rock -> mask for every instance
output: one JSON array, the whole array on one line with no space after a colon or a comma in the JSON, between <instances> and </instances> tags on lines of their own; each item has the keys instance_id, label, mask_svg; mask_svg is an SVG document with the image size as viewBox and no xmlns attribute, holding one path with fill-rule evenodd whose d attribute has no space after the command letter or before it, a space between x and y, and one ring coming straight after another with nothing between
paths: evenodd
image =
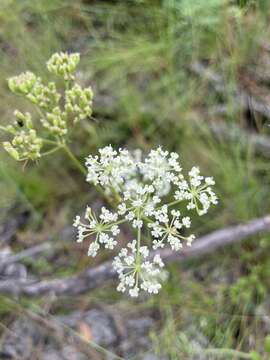
<instances>
[{"instance_id":1,"label":"rock","mask_svg":"<svg viewBox=\"0 0 270 360\"><path fill-rule=\"evenodd\" d=\"M30 359L34 348L42 339L42 332L40 327L31 321L22 318L16 321L12 324L3 341L1 347L0 358L15 359Z\"/></svg>"},{"instance_id":2,"label":"rock","mask_svg":"<svg viewBox=\"0 0 270 360\"><path fill-rule=\"evenodd\" d=\"M5 278L26 279L27 275L27 271L26 267L22 264L16 263L9 264L7 265L1 266L1 260L6 260L7 257L12 256L12 252L9 246L4 246L0 251L0 272L1 276Z\"/></svg>"},{"instance_id":3,"label":"rock","mask_svg":"<svg viewBox=\"0 0 270 360\"><path fill-rule=\"evenodd\" d=\"M151 343L147 335L149 331L154 325L154 321L151 317L145 316L147 317L142 317L136 318L126 319L127 331L127 335L125 339L121 343L119 347L122 354L123 352L124 357L129 357L137 355L141 352L145 352L151 347Z\"/></svg>"},{"instance_id":4,"label":"rock","mask_svg":"<svg viewBox=\"0 0 270 360\"><path fill-rule=\"evenodd\" d=\"M80 352L75 348L71 346L64 346L63 348L57 351L52 349L47 351L42 355L41 360L89 360L86 355L85 355Z\"/></svg>"},{"instance_id":5,"label":"rock","mask_svg":"<svg viewBox=\"0 0 270 360\"><path fill-rule=\"evenodd\" d=\"M84 312L76 311L68 315L55 316L55 326L63 329L63 333L60 331L57 336L55 332L43 327L32 320L28 318L22 318L17 320L12 324L2 340L2 346L0 354L0 359L14 359L27 360L32 358L35 349L39 348L39 360L86 360L89 358L76 348L77 341L74 342L74 337L72 331L68 331L68 327L78 333L82 330L82 324L89 328L89 333L92 341L98 345L115 354L119 354L124 358L129 358L133 356L137 359L148 360L166 360L168 359L158 357L151 353L145 354L151 347L151 342L148 336L149 330L154 326L154 320L149 316L132 317L128 318L119 313L116 314L99 308L95 308ZM120 330L118 321L120 320L122 329Z\"/></svg>"},{"instance_id":6,"label":"rock","mask_svg":"<svg viewBox=\"0 0 270 360\"><path fill-rule=\"evenodd\" d=\"M17 280L20 279L26 279L27 277L27 271L26 267L22 264L10 264L6 266L2 273L4 277L13 278Z\"/></svg>"},{"instance_id":7,"label":"rock","mask_svg":"<svg viewBox=\"0 0 270 360\"><path fill-rule=\"evenodd\" d=\"M125 334L124 338L120 338L112 315L101 309L92 309L83 313L77 311L71 314L57 317L59 322L78 331L78 328L81 323L88 325L94 342L107 349L111 349L113 352L118 351L125 357L129 357L146 351L151 347L151 343L147 335L149 331L154 325L154 320L149 316L133 318L126 318L118 314L124 325L125 330Z\"/></svg>"},{"instance_id":8,"label":"rock","mask_svg":"<svg viewBox=\"0 0 270 360\"><path fill-rule=\"evenodd\" d=\"M13 359L28 360L34 358L35 351L39 346L38 359L43 360L88 360L88 357L79 351L76 347L68 345L70 339L69 335L63 339L55 339L55 334L51 334L33 321L28 319L21 318L13 323L2 342L0 354L0 359Z\"/></svg>"},{"instance_id":9,"label":"rock","mask_svg":"<svg viewBox=\"0 0 270 360\"><path fill-rule=\"evenodd\" d=\"M46 352L41 355L41 360L63 360L61 353L61 352L54 350L50 350Z\"/></svg>"},{"instance_id":10,"label":"rock","mask_svg":"<svg viewBox=\"0 0 270 360\"><path fill-rule=\"evenodd\" d=\"M97 309L92 309L84 313L79 312L75 312L67 316L58 317L58 320L68 326L74 328L72 329L77 330L80 323L84 323L89 326L93 339L93 341L102 346L106 347L114 344L117 340L117 333L110 315L101 310Z\"/></svg>"}]
</instances>

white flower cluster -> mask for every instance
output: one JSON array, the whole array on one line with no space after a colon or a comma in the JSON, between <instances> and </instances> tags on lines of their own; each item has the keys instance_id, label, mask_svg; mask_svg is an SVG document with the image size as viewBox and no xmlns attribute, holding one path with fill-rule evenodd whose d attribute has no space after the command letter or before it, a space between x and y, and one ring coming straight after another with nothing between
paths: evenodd
<instances>
[{"instance_id":1,"label":"white flower cluster","mask_svg":"<svg viewBox=\"0 0 270 360\"><path fill-rule=\"evenodd\" d=\"M113 266L119 275L120 282L117 288L118 291L125 292L128 288L130 296L137 297L139 293L140 289L147 291L147 292L157 294L161 287L159 281L160 270L165 266L159 254L155 255L152 260L147 258L149 258L149 249L145 246L138 246L137 240L134 240L127 244L127 248L122 248L119 253L115 258L113 262Z\"/></svg>"},{"instance_id":2,"label":"white flower cluster","mask_svg":"<svg viewBox=\"0 0 270 360\"><path fill-rule=\"evenodd\" d=\"M154 211L154 215L155 221L149 224L149 226L152 230L151 229L151 233L154 239L153 242L153 249L164 248L164 242L167 241L170 245L172 249L177 251L182 248L182 242L184 239L189 247L195 238L193 234L186 237L182 235L180 231L186 228L190 228L191 224L191 220L188 216L180 218L180 211L172 210L170 211L171 219L169 216L168 209L168 205L163 205L160 209Z\"/></svg>"},{"instance_id":3,"label":"white flower cluster","mask_svg":"<svg viewBox=\"0 0 270 360\"><path fill-rule=\"evenodd\" d=\"M178 155L159 148L152 150L144 159L139 151L131 152L124 149L114 150L111 145L99 150L99 156L89 156L86 160L88 182L103 188L105 193L115 197L116 205L116 213L111 213L108 209L102 208L99 218L87 207L85 219L89 222L85 224L77 217L74 224L78 229L78 241L82 241L89 236L94 236L94 240L90 245L88 254L94 256L103 244L105 248L112 249L117 245L117 236L120 230L118 225L128 221L137 234L136 239L120 250L119 255L114 258L113 265L119 276L120 283L117 289L123 292L127 290L131 296L138 296L141 289L151 293L157 293L161 287L160 281L164 264L158 254L153 255L150 250L156 250L167 245L177 252L185 245L190 246L195 237L191 234L187 234L187 230L191 227L191 216L181 215L186 211L196 210L199 215L206 214L211 204L217 204L217 198L211 187L215 183L213 178L208 177L204 178L196 166L190 170L187 181L182 172ZM151 246L142 245L147 232L151 234ZM170 193L175 200L169 203L164 203L164 197ZM175 210L174 206L181 204L181 210Z\"/></svg>"},{"instance_id":4,"label":"white flower cluster","mask_svg":"<svg viewBox=\"0 0 270 360\"><path fill-rule=\"evenodd\" d=\"M100 184L108 194L113 190L120 192L124 183L129 180L136 175L137 168L134 159L128 151L120 149L117 153L110 145L104 148L99 150L100 156L93 156L91 155L87 158L86 163L87 168L88 168L87 181L96 185Z\"/></svg>"},{"instance_id":5,"label":"white flower cluster","mask_svg":"<svg viewBox=\"0 0 270 360\"><path fill-rule=\"evenodd\" d=\"M76 217L73 225L78 228L78 234L77 241L82 242L87 236L95 235L95 241L90 244L88 252L88 255L95 257L102 244L105 248L112 250L117 243L115 237L119 234L120 230L117 223L118 214L110 212L109 210L104 207L101 208L101 213L98 219L92 211L90 207L87 207L85 214L85 219L88 223L81 222L80 215Z\"/></svg>"},{"instance_id":6,"label":"white flower cluster","mask_svg":"<svg viewBox=\"0 0 270 360\"><path fill-rule=\"evenodd\" d=\"M215 184L215 183L212 177L208 177L204 178L200 173L199 167L193 167L189 173L189 181L182 180L179 184L179 189L175 193L175 199L180 201L183 200L188 200L188 204L187 208L188 210L196 208L199 215L206 214L211 204L217 204L217 198L215 194L212 190L211 186Z\"/></svg>"}]
</instances>

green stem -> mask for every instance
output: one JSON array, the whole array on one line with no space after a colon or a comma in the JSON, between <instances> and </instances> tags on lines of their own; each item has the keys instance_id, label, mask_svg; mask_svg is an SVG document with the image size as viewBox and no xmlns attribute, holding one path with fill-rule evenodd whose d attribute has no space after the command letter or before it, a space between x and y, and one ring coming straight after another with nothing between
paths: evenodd
<instances>
[{"instance_id":1,"label":"green stem","mask_svg":"<svg viewBox=\"0 0 270 360\"><path fill-rule=\"evenodd\" d=\"M64 151L65 151L68 156L76 166L81 172L84 175L88 174L87 173L87 171L84 166L82 166L80 162L74 155L70 150L68 146L67 145L63 145L62 147Z\"/></svg>"},{"instance_id":2,"label":"green stem","mask_svg":"<svg viewBox=\"0 0 270 360\"><path fill-rule=\"evenodd\" d=\"M141 241L141 228L138 228L137 235L137 246L136 261L136 265L139 265L140 263L140 253L139 253ZM140 220L139 216L137 219L138 220Z\"/></svg>"},{"instance_id":3,"label":"green stem","mask_svg":"<svg viewBox=\"0 0 270 360\"><path fill-rule=\"evenodd\" d=\"M237 359L252 359L252 357L250 354L236 350L223 348L218 348L216 349L208 349L203 353L210 355L215 355L220 356L224 357L225 355L227 360L227 356L237 357Z\"/></svg>"},{"instance_id":4,"label":"green stem","mask_svg":"<svg viewBox=\"0 0 270 360\"><path fill-rule=\"evenodd\" d=\"M183 200L176 200L167 204L168 207L173 206L177 204Z\"/></svg>"},{"instance_id":5,"label":"green stem","mask_svg":"<svg viewBox=\"0 0 270 360\"><path fill-rule=\"evenodd\" d=\"M46 156L51 154L59 150L61 148L58 146L48 151L41 154L42 156Z\"/></svg>"},{"instance_id":6,"label":"green stem","mask_svg":"<svg viewBox=\"0 0 270 360\"><path fill-rule=\"evenodd\" d=\"M141 241L141 228L138 228L137 239L137 252L139 250Z\"/></svg>"},{"instance_id":7,"label":"green stem","mask_svg":"<svg viewBox=\"0 0 270 360\"><path fill-rule=\"evenodd\" d=\"M114 225L118 225L124 223L128 221L127 219L123 219L119 220L113 223L108 225L103 228L103 231L107 231L110 230L111 226Z\"/></svg>"},{"instance_id":8,"label":"green stem","mask_svg":"<svg viewBox=\"0 0 270 360\"><path fill-rule=\"evenodd\" d=\"M40 138L44 144L48 144L53 145L60 147L59 143L55 141L47 139L41 138Z\"/></svg>"},{"instance_id":9,"label":"green stem","mask_svg":"<svg viewBox=\"0 0 270 360\"><path fill-rule=\"evenodd\" d=\"M0 130L1 130L8 133L12 134L13 133L9 131L6 127L2 126L0 126Z\"/></svg>"},{"instance_id":10,"label":"green stem","mask_svg":"<svg viewBox=\"0 0 270 360\"><path fill-rule=\"evenodd\" d=\"M117 220L114 224L113 222L113 225L118 225L124 223L128 221L127 219L122 219L118 221Z\"/></svg>"},{"instance_id":11,"label":"green stem","mask_svg":"<svg viewBox=\"0 0 270 360\"><path fill-rule=\"evenodd\" d=\"M35 108L38 114L41 118L46 118L46 116L43 112L38 105L35 104Z\"/></svg>"}]
</instances>

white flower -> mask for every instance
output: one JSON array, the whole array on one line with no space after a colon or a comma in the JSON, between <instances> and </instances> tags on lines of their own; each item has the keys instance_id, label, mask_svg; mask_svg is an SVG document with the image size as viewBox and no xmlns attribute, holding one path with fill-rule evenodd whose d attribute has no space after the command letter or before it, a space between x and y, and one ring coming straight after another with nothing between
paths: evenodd
<instances>
[{"instance_id":1,"label":"white flower","mask_svg":"<svg viewBox=\"0 0 270 360\"><path fill-rule=\"evenodd\" d=\"M178 251L179 250L182 248L182 244L180 239L177 237L170 234L168 236L168 242L171 246L172 250Z\"/></svg>"},{"instance_id":2,"label":"white flower","mask_svg":"<svg viewBox=\"0 0 270 360\"><path fill-rule=\"evenodd\" d=\"M187 237L187 245L190 246L191 246L192 243L195 238L195 235L191 234L191 235Z\"/></svg>"},{"instance_id":3,"label":"white flower","mask_svg":"<svg viewBox=\"0 0 270 360\"><path fill-rule=\"evenodd\" d=\"M112 225L111 230L112 234L115 236L119 234L120 232L119 226L117 225Z\"/></svg>"},{"instance_id":4,"label":"white flower","mask_svg":"<svg viewBox=\"0 0 270 360\"><path fill-rule=\"evenodd\" d=\"M118 285L117 290L123 292L128 291L130 296L137 297L139 294L140 289L146 290L150 293L157 293L161 287L159 280L160 272L164 265L159 255L155 255L153 261L148 260L149 250L145 245L137 248L138 242L134 240L126 246L128 247L121 250L118 256L114 257L113 266L119 275L120 284ZM141 261L139 266L139 260Z\"/></svg>"},{"instance_id":5,"label":"white flower","mask_svg":"<svg viewBox=\"0 0 270 360\"><path fill-rule=\"evenodd\" d=\"M163 151L161 147L156 150L151 150L149 154L145 159L145 161L140 163L139 166L141 172L145 180L149 180L152 181L153 185L156 189L160 195L166 195L170 191L171 183L175 183L177 180L177 176L182 170L180 165L178 161L178 154L174 153L170 153L170 155L168 151Z\"/></svg>"},{"instance_id":6,"label":"white flower","mask_svg":"<svg viewBox=\"0 0 270 360\"><path fill-rule=\"evenodd\" d=\"M91 243L89 246L88 252L88 256L96 257L95 256L97 255L97 251L98 251L100 247L98 243L94 242L95 243Z\"/></svg>"},{"instance_id":7,"label":"white flower","mask_svg":"<svg viewBox=\"0 0 270 360\"><path fill-rule=\"evenodd\" d=\"M110 194L111 198L115 198L115 213L102 206L99 217L88 207L85 213L86 223L81 222L80 217L76 217L74 223L78 231L77 241L81 242L87 237L95 237L89 248L89 255L95 256L100 248L114 249L117 244L116 236L120 233L120 224L129 222L138 239L129 242L125 248L121 248L113 261L113 266L119 277L118 291L127 293L133 297L137 297L142 290L155 295L161 289L161 279L165 279L164 264L159 254L152 255L151 250L156 250L169 245L173 251L179 251L184 245L191 246L195 236L187 233L187 229L191 227L191 217L183 215L186 210L196 209L199 215L205 214L211 205L217 203L217 198L211 186L215 184L213 178L202 176L198 167L193 167L188 174L188 180L185 179L176 153L170 153L159 148L151 151L144 159L140 152L131 153L124 149L114 150L111 145L99 150L99 156L89 156L85 162L88 170L87 181L95 185L101 186L106 194ZM176 201L170 203L164 202L164 196L169 194L170 189ZM145 236L150 233L152 238L148 245L144 244ZM181 203L181 211L170 208Z\"/></svg>"},{"instance_id":8,"label":"white flower","mask_svg":"<svg viewBox=\"0 0 270 360\"><path fill-rule=\"evenodd\" d=\"M127 150L120 149L117 153L110 145L99 150L100 156L89 156L86 160L86 165L88 169L87 181L96 185L99 184L104 187L106 187L107 192L111 192L112 188L113 190L120 191L122 184L136 173L136 165L133 158Z\"/></svg>"},{"instance_id":9,"label":"white flower","mask_svg":"<svg viewBox=\"0 0 270 360\"><path fill-rule=\"evenodd\" d=\"M133 297L138 297L139 293L139 288L137 287L135 287L129 290L129 292L130 296Z\"/></svg>"},{"instance_id":10,"label":"white flower","mask_svg":"<svg viewBox=\"0 0 270 360\"><path fill-rule=\"evenodd\" d=\"M159 254L156 254L153 259L153 263L158 264L160 268L164 267L164 264Z\"/></svg>"},{"instance_id":11,"label":"white flower","mask_svg":"<svg viewBox=\"0 0 270 360\"><path fill-rule=\"evenodd\" d=\"M76 216L74 220L73 225L74 227L78 227L80 223L80 216Z\"/></svg>"},{"instance_id":12,"label":"white flower","mask_svg":"<svg viewBox=\"0 0 270 360\"><path fill-rule=\"evenodd\" d=\"M215 185L215 181L214 181L213 177L206 177L205 179L205 183L210 186Z\"/></svg>"},{"instance_id":13,"label":"white flower","mask_svg":"<svg viewBox=\"0 0 270 360\"><path fill-rule=\"evenodd\" d=\"M163 241L159 240L153 240L153 250L157 250L159 248L163 248L165 245Z\"/></svg>"},{"instance_id":14,"label":"white flower","mask_svg":"<svg viewBox=\"0 0 270 360\"><path fill-rule=\"evenodd\" d=\"M103 208L102 206L101 211L100 219L103 220L104 223L108 223L117 221L118 216L117 213L113 213L109 211L109 210L104 207Z\"/></svg>"},{"instance_id":15,"label":"white flower","mask_svg":"<svg viewBox=\"0 0 270 360\"><path fill-rule=\"evenodd\" d=\"M131 211L129 212L128 213L125 217L128 221L132 221L134 219L135 215L135 213Z\"/></svg>"},{"instance_id":16,"label":"white flower","mask_svg":"<svg viewBox=\"0 0 270 360\"><path fill-rule=\"evenodd\" d=\"M164 241L167 240L173 250L177 251L181 249L183 245L182 244L182 240L187 240L187 237L180 233L180 230L184 227L188 228L192 225L189 217L180 218L180 211L172 210L171 213L172 217L173 218L169 219L168 209L165 205L161 209L157 210L154 214L156 220L148 225L151 229L151 233L153 237L158 239L153 242L153 249L155 250L160 247L164 247Z\"/></svg>"},{"instance_id":17,"label":"white flower","mask_svg":"<svg viewBox=\"0 0 270 360\"><path fill-rule=\"evenodd\" d=\"M143 221L139 219L135 219L134 221L133 219L132 226L135 228L142 228L143 224Z\"/></svg>"},{"instance_id":18,"label":"white flower","mask_svg":"<svg viewBox=\"0 0 270 360\"><path fill-rule=\"evenodd\" d=\"M187 209L189 210L196 209L199 215L203 215L207 213L209 209L211 204L217 204L218 202L217 198L210 185L214 185L215 183L212 177L208 177L204 178L200 173L199 167L193 167L189 173L189 183L185 180L179 181L177 189L174 196L176 200L188 200Z\"/></svg>"},{"instance_id":19,"label":"white flower","mask_svg":"<svg viewBox=\"0 0 270 360\"><path fill-rule=\"evenodd\" d=\"M122 203L118 205L118 211L119 215L121 215L125 214L127 210L126 205L125 203Z\"/></svg>"},{"instance_id":20,"label":"white flower","mask_svg":"<svg viewBox=\"0 0 270 360\"><path fill-rule=\"evenodd\" d=\"M86 223L81 222L80 216L76 216L73 225L77 228L78 232L77 238L77 242L82 242L86 238L93 236L95 236L95 242L90 244L88 254L90 256L96 256L97 252L100 248L100 244L104 245L105 248L112 250L116 246L117 242L114 237L118 235L120 232L119 226L116 223L118 217L118 213L113 213L104 207L101 208L101 213L98 219L89 206L87 206L84 218L88 221ZM108 236L110 232L112 236Z\"/></svg>"},{"instance_id":21,"label":"white flower","mask_svg":"<svg viewBox=\"0 0 270 360\"><path fill-rule=\"evenodd\" d=\"M190 228L191 224L191 222L190 217L183 217L182 220L183 227L184 225L186 228Z\"/></svg>"}]
</instances>

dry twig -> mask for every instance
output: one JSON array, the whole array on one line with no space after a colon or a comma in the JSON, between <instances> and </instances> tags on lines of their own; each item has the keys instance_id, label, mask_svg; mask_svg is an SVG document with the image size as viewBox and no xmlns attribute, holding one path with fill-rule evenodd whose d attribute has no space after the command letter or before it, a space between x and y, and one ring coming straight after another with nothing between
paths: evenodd
<instances>
[{"instance_id":1,"label":"dry twig","mask_svg":"<svg viewBox=\"0 0 270 360\"><path fill-rule=\"evenodd\" d=\"M117 274L112 267L111 260L93 268L90 267L81 273L72 277L49 280L36 281L24 280L17 280L12 279L0 282L0 293L5 294L33 296L39 296L51 293L57 295L75 295L92 290L103 284L107 281L116 278ZM159 251L165 262L180 261L211 253L219 248L232 244L237 243L253 235L263 232L270 232L270 214L264 217L252 220L247 223L229 227L215 231L196 240L192 247L187 247L178 252L175 252L169 249L163 249Z\"/></svg>"}]
</instances>

